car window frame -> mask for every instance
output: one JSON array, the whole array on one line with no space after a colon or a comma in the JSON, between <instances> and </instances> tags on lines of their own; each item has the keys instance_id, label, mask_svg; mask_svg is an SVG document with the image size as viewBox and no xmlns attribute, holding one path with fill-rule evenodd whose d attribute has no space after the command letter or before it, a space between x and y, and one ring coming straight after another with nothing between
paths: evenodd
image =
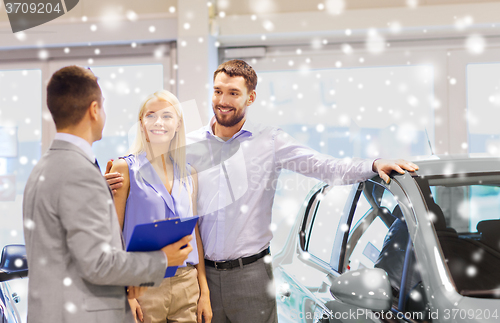
<instances>
[{"instance_id":1,"label":"car window frame","mask_svg":"<svg viewBox=\"0 0 500 323\"><path fill-rule=\"evenodd\" d=\"M341 225L346 222L346 218L352 218L354 212L352 208L355 200L357 202L362 191L362 183L356 183L353 187L347 198L344 206L344 210L348 209L350 212L344 212L339 222L335 236L334 244L330 258L328 263L313 254L309 253L309 247L310 237L318 209L321 202L318 198L320 194L328 194L327 190L331 187L327 184L325 184L314 192L311 197L304 213L304 217L300 226L299 235L299 244L301 251L309 254L308 260L318 266L330 273L333 272L338 274L339 272L338 268L339 262L333 262L337 257L335 253L336 247L338 245L344 240L344 235L340 234L339 233ZM339 243L339 235L342 240Z\"/></svg>"},{"instance_id":2,"label":"car window frame","mask_svg":"<svg viewBox=\"0 0 500 323\"><path fill-rule=\"evenodd\" d=\"M414 240L419 223L416 216L408 195L402 187L402 185L397 177L391 176L391 180L389 184L386 183L378 176L371 179L373 182L377 182L392 194L396 199L407 224L409 235L408 244L406 248L407 252L405 255L405 264L403 270L404 272L408 270L407 266L414 265L408 263L409 249L414 254L416 262L419 263L418 255L415 249ZM410 290L406 287L407 276L403 276L400 285L400 293L397 308L391 307L391 311L395 312L399 312L403 314L408 313L405 307L404 298ZM423 200L425 206L427 207L427 203L425 200L425 195L415 180L420 177L413 173L408 173L411 177L411 179L414 183L420 195L419 197ZM414 320L405 318L406 321L411 322L418 322ZM425 284L423 276L422 280Z\"/></svg>"},{"instance_id":3,"label":"car window frame","mask_svg":"<svg viewBox=\"0 0 500 323\"><path fill-rule=\"evenodd\" d=\"M357 230L362 221L361 220L366 217L371 213L375 211L370 199L366 198L371 207L365 212L358 222L353 224L354 217L357 207L360 198L363 193L363 190L366 184L364 183L370 181L375 185L379 185L383 188L388 190L386 186L372 179L369 179L359 184L358 189L358 193L355 200L354 200L350 211L350 215L346 222L348 229L344 233L344 238L341 247L341 252L342 256L339 260L337 267L339 268L339 272L342 273L346 272L347 267L346 264L347 244L349 241L352 224L355 226L352 230ZM355 249L353 247L351 251Z\"/></svg>"},{"instance_id":4,"label":"car window frame","mask_svg":"<svg viewBox=\"0 0 500 323\"><path fill-rule=\"evenodd\" d=\"M397 180L393 180L387 185L380 177L376 176L376 177L366 180L371 182L375 185L379 185L393 195L401 209L406 222L413 220L414 228L418 225L415 215L413 214L413 210L408 208L409 200L407 195L402 188L401 184ZM408 258L410 249L415 254L415 258L418 263L414 249L414 236L415 232L412 232L408 226L409 237L406 249L407 251L405 255L402 277L400 285L400 292L397 307L391 307L392 311L400 312L404 314L406 312L404 300L405 293L408 292L406 286L407 276L403 274L409 269L406 267L411 265ZM352 222L354 218L355 208L351 209L352 213L348 221ZM345 273L344 262L340 263L342 269L341 273ZM347 242L345 240L342 246L342 250L345 250ZM350 229L345 232L346 239L348 239ZM356 205L359 200L360 194L356 200ZM407 320L410 322L417 322L412 320Z\"/></svg>"},{"instance_id":5,"label":"car window frame","mask_svg":"<svg viewBox=\"0 0 500 323\"><path fill-rule=\"evenodd\" d=\"M307 252L308 242L309 237L311 232L311 223L313 223L317 208L319 204L319 200L317 198L320 193L322 193L327 186L326 184L318 189L312 194L304 213L304 217L300 226L299 235L299 245L302 251Z\"/></svg>"}]
</instances>

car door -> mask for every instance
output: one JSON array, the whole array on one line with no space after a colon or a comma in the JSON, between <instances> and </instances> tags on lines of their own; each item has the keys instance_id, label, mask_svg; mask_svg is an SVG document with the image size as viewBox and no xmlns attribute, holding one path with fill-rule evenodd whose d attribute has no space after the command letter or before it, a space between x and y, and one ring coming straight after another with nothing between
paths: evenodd
<instances>
[{"instance_id":1,"label":"car door","mask_svg":"<svg viewBox=\"0 0 500 323\"><path fill-rule=\"evenodd\" d=\"M321 187L311 194L302 218L296 227L298 240L293 260L279 265L277 281L285 282L286 287L279 292L284 295L278 303L282 313L288 315L286 319L281 318L280 322L389 322L405 321L404 316L398 321L399 286L401 282L407 247L410 240L406 226L397 225L398 217L405 221L397 198L383 185L370 181L348 186ZM392 312L386 315L344 302L332 295L330 289L333 283L338 283L341 274L363 268L379 268L390 271L391 267L382 267L384 258L386 263L398 263L389 277L394 280L393 303ZM407 238L398 246L397 242L389 238L399 228L397 236ZM381 253L388 254L389 258L382 257Z\"/></svg>"},{"instance_id":2,"label":"car door","mask_svg":"<svg viewBox=\"0 0 500 323\"><path fill-rule=\"evenodd\" d=\"M326 274L315 296L322 301L317 303L315 311L322 318L322 322L398 322L411 321L398 309L402 307L399 301L400 287L404 282L403 276L404 268L410 264L406 259L412 253L411 242L403 213L397 199L385 186L373 181L369 180L354 188L352 195L351 205L345 207L346 212L339 222L337 236L334 243L330 263L330 272ZM363 268L380 268L387 272L390 280L393 296L392 310L386 312L372 311L367 308L351 305L338 299L329 292L333 283L339 283L342 274ZM313 229L310 234L314 234L314 223L312 223ZM315 239L310 238L310 245ZM320 203L318 210L322 209ZM328 200L326 195L323 200Z\"/></svg>"},{"instance_id":3,"label":"car door","mask_svg":"<svg viewBox=\"0 0 500 323\"><path fill-rule=\"evenodd\" d=\"M339 274L339 260L341 256L340 252L344 235L347 229L346 222L353 210L352 209L356 201L359 197L358 189L360 184L340 186L331 186L325 187L321 193L316 196L317 204L307 218L311 220L304 228L305 243L301 247L308 255L308 262L310 267L318 267L322 269L317 275L317 288L312 292L316 300L312 309L314 311L313 322L319 322L331 317L331 312L327 304L333 299L328 286L325 282L326 277L337 277Z\"/></svg>"},{"instance_id":4,"label":"car door","mask_svg":"<svg viewBox=\"0 0 500 323\"><path fill-rule=\"evenodd\" d=\"M373 212L374 207L370 203L362 194L363 184L356 184L344 186L324 187L317 190L310 199L299 227L299 240L296 256L290 264L281 264L282 273L277 275L286 280L287 296L283 298L283 303L295 305L287 309L288 317L281 321L294 322L381 322L368 315L361 315L358 307L339 301L330 293L330 287L332 283L343 271L342 265L345 254L346 239L352 235L358 234L360 226ZM375 226L369 226L367 235L362 235L361 244L365 245L360 254L367 253L371 248L381 248L387 227L380 231L380 223L375 219ZM362 266L373 267L376 255L371 255L372 259L371 265L365 261L355 264L357 268ZM379 237L379 243L374 247L368 237L376 233ZM355 246L353 256L349 259L355 259L354 255L358 255L358 247ZM351 223L355 226L350 230ZM354 242L354 236L350 239Z\"/></svg>"},{"instance_id":5,"label":"car door","mask_svg":"<svg viewBox=\"0 0 500 323\"><path fill-rule=\"evenodd\" d=\"M395 186L391 187L397 192L396 196L383 184L369 180L358 187L359 196L353 199L352 214L346 221L346 230L341 248L338 267L339 269L334 275L328 274L325 280L324 289L329 290L332 283L337 283L336 277L341 274L363 268L378 268L386 271L391 285L392 293L392 308L386 312L376 312L360 307L352 307L338 301L334 296L325 303L329 310L337 316L341 314L348 318L339 321L350 322L353 316L360 322L415 322L414 317L407 307L408 286L414 286L420 279L418 271L419 267L414 255L413 246L403 211L410 208L400 206L402 193L401 189ZM353 313L354 310L357 314L347 317L346 312ZM406 295L401 300L399 295Z\"/></svg>"},{"instance_id":6,"label":"car door","mask_svg":"<svg viewBox=\"0 0 500 323\"><path fill-rule=\"evenodd\" d=\"M385 236L388 230L387 221L388 213L371 195L371 188L367 188L366 184L362 183L352 187L350 204L345 206L344 213L339 222L335 241L332 247L330 262L330 271L324 276L322 284L318 290L317 297L322 300L322 304L318 304L316 312L321 314L321 322L380 322L379 316L375 313L341 301L330 293L330 287L343 272L364 268L373 268L382 247Z\"/></svg>"},{"instance_id":7,"label":"car door","mask_svg":"<svg viewBox=\"0 0 500 323\"><path fill-rule=\"evenodd\" d=\"M334 255L334 245L339 235L339 224L349 211L352 202L353 194L356 190L355 185L332 187L320 185L310 195L310 199L306 201L306 205L295 226L295 230L288 242L293 244L296 240L296 245L290 246L293 256L290 260L282 261L275 270L275 280L277 285L278 299L278 308L280 322L315 322L321 313L324 296L324 292L321 288L325 276L331 272L335 272L336 268L332 268L332 264L338 263L338 255ZM337 260L332 262L332 257Z\"/></svg>"}]
</instances>

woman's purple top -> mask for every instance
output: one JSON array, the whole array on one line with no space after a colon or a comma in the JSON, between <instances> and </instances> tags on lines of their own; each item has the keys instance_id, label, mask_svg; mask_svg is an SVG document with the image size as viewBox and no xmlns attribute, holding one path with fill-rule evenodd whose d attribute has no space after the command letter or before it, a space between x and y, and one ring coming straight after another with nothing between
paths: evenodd
<instances>
[{"instance_id":1,"label":"woman's purple top","mask_svg":"<svg viewBox=\"0 0 500 323\"><path fill-rule=\"evenodd\" d=\"M174 162L174 174L171 194L170 195L157 173L147 158L145 152L137 156L131 155L122 158L128 163L130 182L130 189L126 204L123 234L127 246L131 237L134 227L139 224L143 224L165 219L174 218L184 218L193 216L193 212L190 201L190 195L185 184L181 187L178 166ZM193 248L187 259L181 267L185 267L187 263L194 265L198 264L199 259L196 240L196 236L193 232L193 240L190 242ZM192 193L192 179L189 174L188 180ZM187 173L190 174L189 167Z\"/></svg>"}]
</instances>

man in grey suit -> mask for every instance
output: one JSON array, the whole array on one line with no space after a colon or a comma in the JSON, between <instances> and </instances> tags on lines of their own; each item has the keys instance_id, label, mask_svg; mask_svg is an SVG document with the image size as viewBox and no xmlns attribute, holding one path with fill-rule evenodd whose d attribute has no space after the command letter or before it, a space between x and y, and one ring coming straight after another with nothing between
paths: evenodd
<instances>
[{"instance_id":1,"label":"man in grey suit","mask_svg":"<svg viewBox=\"0 0 500 323\"><path fill-rule=\"evenodd\" d=\"M25 189L23 205L24 228L29 270L28 322L86 323L93 322L134 322L127 300L126 285L130 299L138 297L146 287L161 285L167 265L173 266L182 265L192 248L188 243L192 236L187 236L175 243L167 246L159 251L130 253L125 251L110 189L100 173L91 149L92 143L101 139L106 116L104 112L102 94L96 78L90 70L75 66L68 66L54 73L47 87L47 104L57 127L57 134L48 152L44 154L32 171Z\"/></svg>"}]
</instances>

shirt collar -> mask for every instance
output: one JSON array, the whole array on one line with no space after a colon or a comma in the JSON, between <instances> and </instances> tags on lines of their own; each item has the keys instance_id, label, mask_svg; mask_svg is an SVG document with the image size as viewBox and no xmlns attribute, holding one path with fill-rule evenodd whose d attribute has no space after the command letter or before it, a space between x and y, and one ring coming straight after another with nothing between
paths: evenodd
<instances>
[{"instance_id":1,"label":"shirt collar","mask_svg":"<svg viewBox=\"0 0 500 323\"><path fill-rule=\"evenodd\" d=\"M82 150L89 158L93 163L96 159L94 155L90 144L84 139L80 137L70 134L57 132L54 139L56 140L60 140L65 141L71 143L75 145Z\"/></svg>"},{"instance_id":2,"label":"shirt collar","mask_svg":"<svg viewBox=\"0 0 500 323\"><path fill-rule=\"evenodd\" d=\"M255 124L247 119L240 130L233 137L233 138L239 134L241 134L245 132L249 133L251 136L255 131L256 129ZM213 136L216 136L213 132L213 126L216 121L216 119L214 115L209 122L204 128L204 131L209 134Z\"/></svg>"}]
</instances>

